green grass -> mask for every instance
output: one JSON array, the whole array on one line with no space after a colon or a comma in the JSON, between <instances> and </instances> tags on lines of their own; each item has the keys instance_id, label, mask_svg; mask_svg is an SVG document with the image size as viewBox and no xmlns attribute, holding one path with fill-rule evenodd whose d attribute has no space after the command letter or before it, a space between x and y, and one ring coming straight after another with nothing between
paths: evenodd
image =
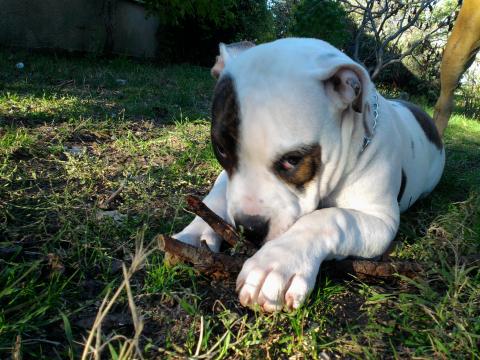
<instances>
[{"instance_id":1,"label":"green grass","mask_svg":"<svg viewBox=\"0 0 480 360\"><path fill-rule=\"evenodd\" d=\"M103 297L123 280L119 260L129 262L139 233L148 242L155 234L179 231L193 216L183 211L185 194L205 195L220 169L213 156L209 141L209 103L213 82L207 69L189 66L163 67L124 59L68 58L2 51L0 57L0 358L15 355L48 359L78 357ZM389 282L363 283L356 279L332 280L322 276L309 302L295 313L264 314L242 308L235 297L234 280L216 281L197 275L189 266L165 267L161 253L149 255L145 268L131 279L135 302L145 322L140 344L147 358L176 358L190 356L210 358L321 358L325 355L358 358L480 358L480 274L478 264L462 265L464 257L480 253L480 122L462 115L460 108L452 119L446 135L447 159L445 174L435 192L403 215L395 257L421 261L429 271L415 282L404 278ZM104 341L111 335L134 336L126 295L122 295L103 324ZM106 357L116 358L123 344L120 337L103 350ZM104 201L122 185L122 193L107 205ZM14 67L19 60L27 65L20 71ZM117 79L128 80L123 86Z\"/></svg>"}]
</instances>

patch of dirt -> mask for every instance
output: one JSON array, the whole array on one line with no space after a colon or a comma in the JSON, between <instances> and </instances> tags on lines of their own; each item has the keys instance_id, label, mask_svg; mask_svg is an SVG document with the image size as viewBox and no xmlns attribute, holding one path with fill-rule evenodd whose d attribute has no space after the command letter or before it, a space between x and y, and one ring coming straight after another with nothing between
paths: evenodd
<instances>
[{"instance_id":1,"label":"patch of dirt","mask_svg":"<svg viewBox=\"0 0 480 360\"><path fill-rule=\"evenodd\" d=\"M43 119L41 120L26 116L8 116L2 115L0 118L0 125L6 126L17 127L34 127L44 123L46 121Z\"/></svg>"},{"instance_id":2,"label":"patch of dirt","mask_svg":"<svg viewBox=\"0 0 480 360\"><path fill-rule=\"evenodd\" d=\"M102 323L102 330L106 331L114 329L114 330L118 331L119 328L124 327L133 327L133 321L129 311L126 308L125 311L115 313L111 313L107 314ZM87 330L91 329L96 317L96 313L95 315L84 317L79 317L73 320L73 325L82 329Z\"/></svg>"},{"instance_id":3,"label":"patch of dirt","mask_svg":"<svg viewBox=\"0 0 480 360\"><path fill-rule=\"evenodd\" d=\"M351 289L348 291L343 293L336 296L332 299L335 305L331 314L329 316L342 326L347 326L354 323L357 324L366 324L367 320L362 311L362 306L364 302L364 298L360 296L357 291ZM331 329L334 332L338 331L338 327L336 326Z\"/></svg>"},{"instance_id":4,"label":"patch of dirt","mask_svg":"<svg viewBox=\"0 0 480 360\"><path fill-rule=\"evenodd\" d=\"M169 342L181 344L184 343L191 325L195 318L191 315L187 313L181 305L177 303L169 304L161 303L156 306L145 309L142 312L146 318L144 322L144 329L143 334L146 338L150 338L158 346L162 347Z\"/></svg>"}]
</instances>

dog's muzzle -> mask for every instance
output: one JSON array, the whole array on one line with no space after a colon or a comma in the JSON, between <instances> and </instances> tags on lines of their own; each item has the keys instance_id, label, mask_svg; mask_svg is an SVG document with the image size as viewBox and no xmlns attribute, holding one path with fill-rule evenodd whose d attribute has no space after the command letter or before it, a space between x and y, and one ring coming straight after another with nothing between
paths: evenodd
<instances>
[{"instance_id":1,"label":"dog's muzzle","mask_svg":"<svg viewBox=\"0 0 480 360\"><path fill-rule=\"evenodd\" d=\"M244 236L249 240L257 245L260 245L267 235L269 230L269 220L263 217L259 216L238 215L234 217L235 226L238 229L242 228Z\"/></svg>"}]
</instances>

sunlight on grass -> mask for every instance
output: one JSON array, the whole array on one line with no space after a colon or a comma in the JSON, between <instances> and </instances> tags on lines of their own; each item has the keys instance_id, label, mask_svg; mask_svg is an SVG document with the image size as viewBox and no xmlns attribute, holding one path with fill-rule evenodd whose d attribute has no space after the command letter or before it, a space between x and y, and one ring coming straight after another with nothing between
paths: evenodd
<instances>
[{"instance_id":1,"label":"sunlight on grass","mask_svg":"<svg viewBox=\"0 0 480 360\"><path fill-rule=\"evenodd\" d=\"M410 291L400 290L390 291L364 285L362 292L366 297L367 311L369 319L364 334L353 338L357 342L363 342L365 338L381 343L388 339L390 344L399 357L422 356L429 354L436 357L451 357L455 354L461 353L474 359L477 355L476 345L480 328L478 317L478 300L480 296L480 279L478 275L478 267L467 261L469 255L477 255L480 251L480 196L473 193L467 201L451 205L447 213L436 218L430 223L428 233L411 244L403 243L395 252L394 256L419 260L427 267L428 277L415 280L404 279Z\"/></svg>"},{"instance_id":2,"label":"sunlight on grass","mask_svg":"<svg viewBox=\"0 0 480 360\"><path fill-rule=\"evenodd\" d=\"M28 122L37 121L50 121L54 119L66 119L86 113L86 108L91 105L92 100L86 100L70 95L48 95L44 94L41 96L27 95L23 95L7 92L2 95L0 92L0 118L8 119L11 118L17 121L28 118Z\"/></svg>"},{"instance_id":3,"label":"sunlight on grass","mask_svg":"<svg viewBox=\"0 0 480 360\"><path fill-rule=\"evenodd\" d=\"M121 261L130 262L140 228L148 241L157 233L175 233L194 217L184 210L186 194L205 195L220 171L210 144L209 105L213 82L207 69L188 66L160 67L124 59L84 59L23 55L26 71L16 71L8 54L0 52L0 174L0 329L0 357L9 358L16 347L25 358L73 358L79 354L103 298L109 289L117 288L122 280ZM316 289L306 304L293 313L265 314L240 307L235 290L235 279L216 280L200 276L189 266L165 267L162 254L154 253L130 281L132 298L144 322L140 345L145 357L174 358L196 357L213 358L371 358L422 358L479 357L480 281L478 264L467 259L480 253L480 121L455 113L445 136L447 159L445 174L436 190L403 215L394 258L419 261L428 272L417 280L400 279L389 282L363 283L356 279L332 280L320 275ZM125 319L131 298L121 295L102 325L102 339L118 339L105 348L103 355L115 357L136 333L133 324ZM126 79L126 85L120 85L116 79Z\"/></svg>"},{"instance_id":4,"label":"sunlight on grass","mask_svg":"<svg viewBox=\"0 0 480 360\"><path fill-rule=\"evenodd\" d=\"M463 115L454 115L449 122L446 132L446 137L445 139L447 146L449 145L465 147L472 147L471 151L475 151L480 152L478 146L480 135L480 121L469 118Z\"/></svg>"},{"instance_id":5,"label":"sunlight on grass","mask_svg":"<svg viewBox=\"0 0 480 360\"><path fill-rule=\"evenodd\" d=\"M26 129L22 128L18 129L14 129L10 127L4 127L0 139L0 155L6 156L16 152L23 148L26 149L30 147L36 140L35 136L31 135Z\"/></svg>"},{"instance_id":6,"label":"sunlight on grass","mask_svg":"<svg viewBox=\"0 0 480 360\"><path fill-rule=\"evenodd\" d=\"M158 123L170 123L179 117L204 117L209 115L210 97L214 82L207 70L194 66L172 66L161 68L152 64L137 63L126 58L104 59L75 58L75 59L18 53L27 67L21 71L16 70L13 62L7 52L0 52L0 67L2 71L0 78L0 119L18 122L19 119L32 124L49 120L63 121L72 117L97 118L114 117L118 119L150 119Z\"/></svg>"}]
</instances>

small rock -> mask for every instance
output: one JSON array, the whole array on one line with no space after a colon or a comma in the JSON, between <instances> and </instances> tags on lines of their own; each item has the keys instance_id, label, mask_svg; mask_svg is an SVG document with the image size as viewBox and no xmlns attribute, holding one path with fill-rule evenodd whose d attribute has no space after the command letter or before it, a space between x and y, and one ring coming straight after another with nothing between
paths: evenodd
<instances>
[{"instance_id":1,"label":"small rock","mask_svg":"<svg viewBox=\"0 0 480 360\"><path fill-rule=\"evenodd\" d=\"M62 273L63 273L65 269L63 264L59 256L53 253L49 253L48 255L47 253L48 264L53 272Z\"/></svg>"},{"instance_id":2,"label":"small rock","mask_svg":"<svg viewBox=\"0 0 480 360\"><path fill-rule=\"evenodd\" d=\"M127 80L123 79L116 79L116 81L118 85L122 85L122 86L127 84Z\"/></svg>"},{"instance_id":3,"label":"small rock","mask_svg":"<svg viewBox=\"0 0 480 360\"><path fill-rule=\"evenodd\" d=\"M106 211L98 210L96 214L96 218L97 220L101 220L106 218L110 218L116 222L120 222L124 220L127 216L128 215L122 214L116 210Z\"/></svg>"},{"instance_id":4,"label":"small rock","mask_svg":"<svg viewBox=\"0 0 480 360\"><path fill-rule=\"evenodd\" d=\"M20 70L24 68L25 66L23 62L20 62L16 64L16 68Z\"/></svg>"},{"instance_id":5,"label":"small rock","mask_svg":"<svg viewBox=\"0 0 480 360\"><path fill-rule=\"evenodd\" d=\"M123 268L123 263L122 261L118 259L112 258L110 266L110 270L112 274L115 274L121 272Z\"/></svg>"},{"instance_id":6,"label":"small rock","mask_svg":"<svg viewBox=\"0 0 480 360\"><path fill-rule=\"evenodd\" d=\"M329 360L332 358L324 351L323 350L320 354L319 359L324 360Z\"/></svg>"},{"instance_id":7,"label":"small rock","mask_svg":"<svg viewBox=\"0 0 480 360\"><path fill-rule=\"evenodd\" d=\"M82 147L75 145L74 144L71 148L67 148L66 151L73 155L80 155L82 152Z\"/></svg>"}]
</instances>

